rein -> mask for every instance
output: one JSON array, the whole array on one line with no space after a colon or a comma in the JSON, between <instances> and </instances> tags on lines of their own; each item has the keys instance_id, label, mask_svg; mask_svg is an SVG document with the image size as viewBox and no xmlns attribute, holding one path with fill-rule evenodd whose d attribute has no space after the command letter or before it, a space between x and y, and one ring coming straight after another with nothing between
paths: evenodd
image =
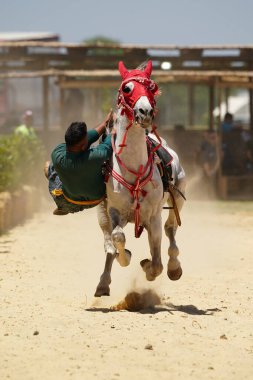
<instances>
[{"instance_id":1,"label":"rein","mask_svg":"<svg viewBox=\"0 0 253 380\"><path fill-rule=\"evenodd\" d=\"M136 177L134 184L131 184L125 180L126 179L113 169L107 161L106 165L107 173L112 176L112 177L129 191L134 201L135 238L139 238L145 226L140 225L140 196L146 197L147 193L143 188L148 182L152 182L152 178L154 169L154 154L161 145L161 141L160 137L156 131L157 127L153 124L152 129L152 133L154 133L160 143L153 148L147 139L149 153L147 162L145 166L141 165L140 166L138 171L130 170L121 159L120 156L123 150L127 146L126 142L129 129L134 125L134 110L126 103L123 92L123 86L129 81L133 80L142 84L145 84L152 90L157 87L156 83L149 79L141 77L133 77L123 81L119 90L118 103L118 108L121 108L121 115L126 114L129 121L129 123L126 128L123 138L119 146L120 150L116 150L115 142L116 132L114 131L111 136L111 141L114 154L120 167L124 168L128 172Z\"/></svg>"},{"instance_id":2,"label":"rein","mask_svg":"<svg viewBox=\"0 0 253 380\"><path fill-rule=\"evenodd\" d=\"M152 182L152 178L154 169L154 160L153 153L158 149L161 144L159 143L155 148L151 148L151 144L149 142L149 155L148 160L145 166L141 165L140 166L138 171L131 170L125 165L119 156L126 144L125 143L123 147L121 142L121 148L119 152L116 152L115 141L115 133L112 137L112 145L115 156L119 165L136 177L135 183L131 184L125 180L126 179L113 169L107 161L106 167L108 174L114 178L127 189L128 189L134 201L135 228L135 237L138 238L140 237L144 227L140 225L140 194L144 197L148 194L143 188L148 182ZM123 141L126 140L127 133L124 134Z\"/></svg>"},{"instance_id":3,"label":"rein","mask_svg":"<svg viewBox=\"0 0 253 380\"><path fill-rule=\"evenodd\" d=\"M129 191L131 195L134 200L134 208L135 230L135 238L139 238L144 228L140 223L140 194L144 197L148 194L143 188L148 182L152 181L152 177L154 168L154 164L152 159L149 172L147 176L143 179L140 178L143 176L143 166L141 165L138 173L136 173L136 180L134 184L131 184L124 179L119 173L114 170L108 162L106 164L107 173L117 180L121 184Z\"/></svg>"}]
</instances>

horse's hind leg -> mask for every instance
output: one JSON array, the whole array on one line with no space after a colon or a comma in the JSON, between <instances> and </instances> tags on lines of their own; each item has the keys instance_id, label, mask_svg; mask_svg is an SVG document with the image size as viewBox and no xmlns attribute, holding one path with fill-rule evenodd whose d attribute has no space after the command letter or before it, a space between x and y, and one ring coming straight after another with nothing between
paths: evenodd
<instances>
[{"instance_id":1,"label":"horse's hind leg","mask_svg":"<svg viewBox=\"0 0 253 380\"><path fill-rule=\"evenodd\" d=\"M107 201L103 201L97 208L97 212L99 224L103 232L104 236L104 249L106 254L106 258L104 270L100 278L100 281L96 289L95 297L108 296L110 295L110 288L109 286L111 282L111 271L113 262L116 254L116 250L111 240L111 233L112 231L109 218L107 212Z\"/></svg>"},{"instance_id":2,"label":"horse's hind leg","mask_svg":"<svg viewBox=\"0 0 253 380\"><path fill-rule=\"evenodd\" d=\"M178 225L177 222L174 210L170 209L169 215L164 227L166 235L167 235L170 241L170 245L168 251L169 259L167 269L167 273L168 277L172 280L178 280L182 274L182 270L181 265L179 259L178 261L179 250L176 243L175 237ZM173 193L175 198L179 214L183 206L184 200L182 196L175 191ZM184 193L185 187L185 183L183 180L182 183L177 186L183 194Z\"/></svg>"},{"instance_id":3,"label":"horse's hind leg","mask_svg":"<svg viewBox=\"0 0 253 380\"><path fill-rule=\"evenodd\" d=\"M123 266L128 266L130 263L131 257L131 253L129 250L125 249L125 241L126 243L125 235L123 231L123 228L121 227L122 223L118 210L114 208L110 208L109 212L111 220L112 228L112 233L111 235L112 241L117 251L116 258L120 265Z\"/></svg>"}]
</instances>

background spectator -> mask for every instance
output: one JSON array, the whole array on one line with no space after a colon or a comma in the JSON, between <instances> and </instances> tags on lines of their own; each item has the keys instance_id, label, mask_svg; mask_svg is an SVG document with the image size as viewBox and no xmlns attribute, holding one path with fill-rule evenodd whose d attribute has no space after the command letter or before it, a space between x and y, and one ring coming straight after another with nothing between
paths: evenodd
<instances>
[{"instance_id":1,"label":"background spectator","mask_svg":"<svg viewBox=\"0 0 253 380\"><path fill-rule=\"evenodd\" d=\"M224 119L221 125L221 129L222 133L227 133L231 131L233 127L233 115L231 113L227 112L224 117Z\"/></svg>"},{"instance_id":2,"label":"background spectator","mask_svg":"<svg viewBox=\"0 0 253 380\"><path fill-rule=\"evenodd\" d=\"M36 135L35 131L33 127L34 120L33 119L33 113L31 110L27 110L23 115L23 124L20 125L16 127L14 132L16 135L20 135L26 137L36 137Z\"/></svg>"},{"instance_id":3,"label":"background spectator","mask_svg":"<svg viewBox=\"0 0 253 380\"><path fill-rule=\"evenodd\" d=\"M204 135L204 139L197 154L197 164L201 167L202 171L202 180L205 186L205 191L208 196L214 196L215 194L216 175L219 168L220 161L218 154L218 137L216 132L211 130L207 130Z\"/></svg>"}]
</instances>

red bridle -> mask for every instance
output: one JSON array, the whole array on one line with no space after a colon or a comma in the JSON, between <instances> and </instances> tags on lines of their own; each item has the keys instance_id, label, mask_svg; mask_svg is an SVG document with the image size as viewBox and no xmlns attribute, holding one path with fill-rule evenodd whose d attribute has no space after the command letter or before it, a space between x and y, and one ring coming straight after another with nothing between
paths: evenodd
<instances>
[{"instance_id":1,"label":"red bridle","mask_svg":"<svg viewBox=\"0 0 253 380\"><path fill-rule=\"evenodd\" d=\"M155 82L148 78L144 78L140 76L134 76L130 77L123 81L118 91L118 99L117 104L119 108L122 108L122 114L125 114L132 123L134 120L134 111L133 109L136 103L140 98L142 96L146 96L148 99L150 104L154 110L154 116L157 111L155 107L156 105L155 97L158 93L158 87ZM134 86L133 90L129 93L125 93L124 90L125 86L132 81Z\"/></svg>"},{"instance_id":2,"label":"red bridle","mask_svg":"<svg viewBox=\"0 0 253 380\"><path fill-rule=\"evenodd\" d=\"M149 153L148 160L145 166L141 165L140 166L138 171L131 170L124 164L120 157L120 156L125 146L126 148L127 133L134 123L134 112L133 107L141 96L147 96L152 107L156 113L154 96L158 94L158 87L156 83L150 79L152 67L151 60L148 64L144 71L137 70L127 71L123 63L119 63L119 68L123 81L119 89L118 100L118 108L121 108L121 115L125 114L129 120L129 124L126 128L122 141L119 145L120 149L116 152L115 141L115 131L112 135L112 145L114 153L119 165L136 177L134 184L129 183L107 163L107 167L108 175L110 175L126 188L128 189L134 200L135 226L135 237L139 239L144 227L140 223L140 203L139 198L141 194L144 198L148 193L143 189L148 182L152 182L152 178L154 167L154 153L161 145L161 140L156 131L156 126L152 124L152 133L154 133L158 139L159 143L156 147L152 148L148 140L148 149ZM128 94L124 93L124 88L129 82L134 82L134 89Z\"/></svg>"}]
</instances>

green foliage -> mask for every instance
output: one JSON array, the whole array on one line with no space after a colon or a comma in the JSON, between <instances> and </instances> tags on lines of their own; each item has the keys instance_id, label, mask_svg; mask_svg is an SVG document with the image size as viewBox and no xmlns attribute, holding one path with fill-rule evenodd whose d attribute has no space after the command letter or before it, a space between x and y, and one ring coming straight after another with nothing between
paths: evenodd
<instances>
[{"instance_id":1,"label":"green foliage","mask_svg":"<svg viewBox=\"0 0 253 380\"><path fill-rule=\"evenodd\" d=\"M159 121L159 125L166 126L173 126L177 124L181 124L185 126L187 125L188 117L188 98L187 87L183 84L164 84L160 86L162 92L161 96L157 98L157 106L159 111L158 113Z\"/></svg>"},{"instance_id":2,"label":"green foliage","mask_svg":"<svg viewBox=\"0 0 253 380\"><path fill-rule=\"evenodd\" d=\"M104 115L108 113L113 106L114 105L112 101L113 100L114 102L115 94L116 92L117 94L117 87L114 88L102 87L101 92L101 96L102 104L101 106L102 112Z\"/></svg>"},{"instance_id":3,"label":"green foliage","mask_svg":"<svg viewBox=\"0 0 253 380\"><path fill-rule=\"evenodd\" d=\"M87 54L91 56L103 56L108 55L121 57L123 55L123 51L120 47L120 41L106 37L107 36L97 36L90 38L83 41L85 43L92 46L91 47L88 51ZM103 46L111 46L111 48L104 49Z\"/></svg>"},{"instance_id":4,"label":"green foliage","mask_svg":"<svg viewBox=\"0 0 253 380\"><path fill-rule=\"evenodd\" d=\"M41 173L41 167L43 166L43 162L45 158L45 152L40 140L36 137L31 137L16 135L10 135L6 136L0 137L0 191L12 191L16 189L21 185L27 184L36 186Z\"/></svg>"},{"instance_id":5,"label":"green foliage","mask_svg":"<svg viewBox=\"0 0 253 380\"><path fill-rule=\"evenodd\" d=\"M159 123L160 125L173 128L176 125L183 125L187 128L189 128L189 111L190 113L189 104L189 86L186 84L167 84L161 85L162 95L158 99L157 105L159 110L158 117L160 118ZM202 85L196 85L194 89L194 96L193 100L194 112L194 117L193 124L195 129L204 129L208 128L209 120L209 91L208 86Z\"/></svg>"},{"instance_id":6,"label":"green foliage","mask_svg":"<svg viewBox=\"0 0 253 380\"><path fill-rule=\"evenodd\" d=\"M101 45L99 44L108 45L120 45L120 41L118 40L113 39L105 36L101 36L99 35L85 40L82 42L84 42L91 45Z\"/></svg>"}]
</instances>

